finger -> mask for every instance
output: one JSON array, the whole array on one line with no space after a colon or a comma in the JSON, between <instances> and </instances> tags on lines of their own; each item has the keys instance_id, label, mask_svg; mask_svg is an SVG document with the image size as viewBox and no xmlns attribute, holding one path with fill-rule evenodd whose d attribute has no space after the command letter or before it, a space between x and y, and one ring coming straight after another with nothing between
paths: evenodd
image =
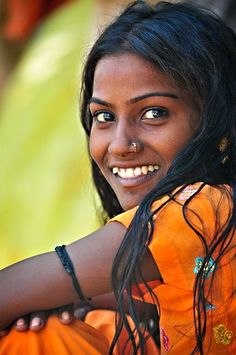
<instances>
[{"instance_id":1,"label":"finger","mask_svg":"<svg viewBox=\"0 0 236 355\"><path fill-rule=\"evenodd\" d=\"M35 332L37 332L41 330L45 325L47 321L48 316L48 312L44 311L42 312L36 312L31 314L30 316L29 325L29 329Z\"/></svg>"},{"instance_id":2,"label":"finger","mask_svg":"<svg viewBox=\"0 0 236 355\"><path fill-rule=\"evenodd\" d=\"M58 310L58 317L61 323L67 325L72 323L74 319L73 310L73 305L67 305L69 306L61 307Z\"/></svg>"},{"instance_id":3,"label":"finger","mask_svg":"<svg viewBox=\"0 0 236 355\"><path fill-rule=\"evenodd\" d=\"M76 310L75 308L74 315L76 319L79 319L83 321L85 318L88 312L92 310L92 307L89 305L85 305L85 306L77 308Z\"/></svg>"},{"instance_id":4,"label":"finger","mask_svg":"<svg viewBox=\"0 0 236 355\"><path fill-rule=\"evenodd\" d=\"M23 317L18 319L17 319L14 325L13 326L17 331L22 332L28 330L28 325L29 325L28 321L28 317Z\"/></svg>"},{"instance_id":5,"label":"finger","mask_svg":"<svg viewBox=\"0 0 236 355\"><path fill-rule=\"evenodd\" d=\"M0 331L0 337L3 337L7 335L9 331L9 328L7 328L5 329Z\"/></svg>"}]
</instances>

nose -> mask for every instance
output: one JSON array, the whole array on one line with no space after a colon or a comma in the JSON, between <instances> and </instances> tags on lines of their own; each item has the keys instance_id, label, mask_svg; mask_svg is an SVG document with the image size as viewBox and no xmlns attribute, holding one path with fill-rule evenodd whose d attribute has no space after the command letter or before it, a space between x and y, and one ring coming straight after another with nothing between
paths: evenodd
<instances>
[{"instance_id":1,"label":"nose","mask_svg":"<svg viewBox=\"0 0 236 355\"><path fill-rule=\"evenodd\" d=\"M136 129L131 124L120 122L121 123L117 123L116 128L115 126L113 133L111 138L110 136L110 143L108 148L108 152L113 155L123 157L128 156L131 154L137 153L142 150L142 145L138 136Z\"/></svg>"}]
</instances>

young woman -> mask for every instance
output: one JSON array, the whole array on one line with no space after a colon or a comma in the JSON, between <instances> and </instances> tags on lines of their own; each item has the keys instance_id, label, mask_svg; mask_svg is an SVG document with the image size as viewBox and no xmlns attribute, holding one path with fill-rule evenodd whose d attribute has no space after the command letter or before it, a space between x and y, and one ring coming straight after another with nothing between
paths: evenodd
<instances>
[{"instance_id":1,"label":"young woman","mask_svg":"<svg viewBox=\"0 0 236 355\"><path fill-rule=\"evenodd\" d=\"M0 327L4 327L18 317L33 311L53 308L76 301L76 288L81 298L93 298L113 291L116 299L118 314L115 334L110 350L111 354L125 326L129 336L129 342L121 349L121 353L129 352L151 354L146 347L147 337L145 330L141 325L134 299L157 305L160 318L161 353L235 354L236 350L236 288L235 225L236 221L235 198L236 163L236 38L234 33L215 16L186 3L173 4L164 2L151 6L144 1L138 1L131 5L102 33L89 54L84 73L82 91L82 122L89 139L89 147L92 160L93 177L103 204L106 219L113 217L102 229L64 248L20 262L0 272ZM94 347L107 332L92 334L90 327L82 323L77 329L80 339L77 343L80 347L84 338L88 342L86 351L79 347L81 353L96 353ZM64 328L63 337L70 341L66 334L71 334L70 328ZM74 289L62 265L72 276ZM108 353L106 345L97 352ZM10 335L0 341L2 348ZM73 263L76 276L71 270L70 258ZM133 325L126 318L127 311L131 317Z\"/></svg>"}]
</instances>

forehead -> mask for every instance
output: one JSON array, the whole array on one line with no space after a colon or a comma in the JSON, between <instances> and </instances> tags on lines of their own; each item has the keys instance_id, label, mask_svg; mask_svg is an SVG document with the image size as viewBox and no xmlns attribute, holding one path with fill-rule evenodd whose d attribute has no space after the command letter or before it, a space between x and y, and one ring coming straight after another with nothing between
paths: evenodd
<instances>
[{"instance_id":1,"label":"forehead","mask_svg":"<svg viewBox=\"0 0 236 355\"><path fill-rule=\"evenodd\" d=\"M98 91L101 92L106 91L112 86L123 87L124 92L128 87L136 91L137 95L146 86L148 86L150 90L159 88L163 90L168 90L170 89L174 92L180 92L180 89L175 84L171 78L162 72L153 64L142 58L134 54L125 53L127 54L108 55L103 57L98 63L95 70L93 88L94 92Z\"/></svg>"}]
</instances>

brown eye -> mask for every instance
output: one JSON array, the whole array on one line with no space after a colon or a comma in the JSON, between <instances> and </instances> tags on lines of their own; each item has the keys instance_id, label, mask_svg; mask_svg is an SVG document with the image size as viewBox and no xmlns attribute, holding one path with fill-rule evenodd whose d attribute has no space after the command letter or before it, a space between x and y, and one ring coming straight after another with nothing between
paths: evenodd
<instances>
[{"instance_id":1,"label":"brown eye","mask_svg":"<svg viewBox=\"0 0 236 355\"><path fill-rule=\"evenodd\" d=\"M160 118L167 116L168 114L167 110L160 108L152 108L154 109L147 110L144 114L142 118L144 119L151 120L158 120Z\"/></svg>"},{"instance_id":2,"label":"brown eye","mask_svg":"<svg viewBox=\"0 0 236 355\"><path fill-rule=\"evenodd\" d=\"M110 114L112 113L106 112L99 112L95 114L94 115L95 120L102 123L106 122L110 122L114 120L114 115Z\"/></svg>"}]
</instances>

